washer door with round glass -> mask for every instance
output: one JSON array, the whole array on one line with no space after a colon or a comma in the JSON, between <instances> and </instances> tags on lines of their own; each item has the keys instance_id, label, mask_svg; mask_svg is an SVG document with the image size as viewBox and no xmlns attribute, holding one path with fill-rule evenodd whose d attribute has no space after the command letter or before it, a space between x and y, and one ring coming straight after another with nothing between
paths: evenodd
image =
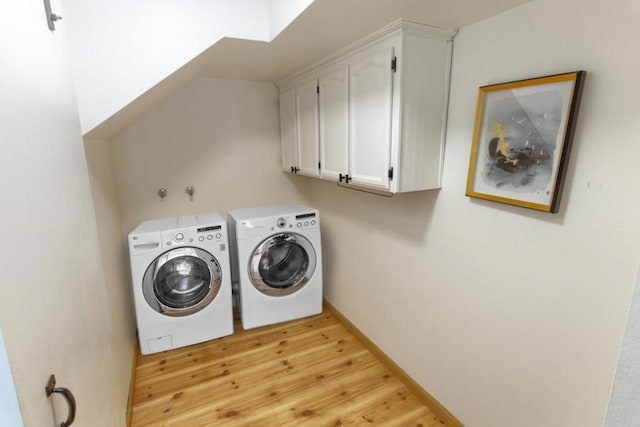
<instances>
[{"instance_id":1,"label":"washer door with round glass","mask_svg":"<svg viewBox=\"0 0 640 427\"><path fill-rule=\"evenodd\" d=\"M158 312L170 316L186 316L200 311L213 301L220 289L222 278L221 268L215 257L205 250L192 247L181 247L169 251L156 258L148 267L143 278L143 293L146 300L151 307Z\"/></svg>"},{"instance_id":2,"label":"washer door with round glass","mask_svg":"<svg viewBox=\"0 0 640 427\"><path fill-rule=\"evenodd\" d=\"M291 294L299 290L306 285L314 273L316 265L316 255L312 244L303 236L293 233L282 233L270 237L259 244L249 260L249 275L254 287L264 294L272 296L282 296Z\"/></svg>"}]
</instances>

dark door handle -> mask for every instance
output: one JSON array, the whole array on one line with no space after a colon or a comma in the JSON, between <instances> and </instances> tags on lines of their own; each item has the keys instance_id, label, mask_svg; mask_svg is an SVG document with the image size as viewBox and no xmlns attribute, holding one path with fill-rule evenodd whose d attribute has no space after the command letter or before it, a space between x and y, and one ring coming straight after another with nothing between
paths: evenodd
<instances>
[{"instance_id":1,"label":"dark door handle","mask_svg":"<svg viewBox=\"0 0 640 427\"><path fill-rule=\"evenodd\" d=\"M347 174L345 177L345 182L348 183L353 179Z\"/></svg>"},{"instance_id":2,"label":"dark door handle","mask_svg":"<svg viewBox=\"0 0 640 427\"><path fill-rule=\"evenodd\" d=\"M343 174L341 172L339 175L339 182L343 182L342 181L344 178Z\"/></svg>"},{"instance_id":3,"label":"dark door handle","mask_svg":"<svg viewBox=\"0 0 640 427\"><path fill-rule=\"evenodd\" d=\"M47 397L54 393L58 393L62 395L67 402L69 409L67 420L61 423L59 427L69 427L74 422L76 411L76 402L74 397L70 390L66 388L62 387L56 387L56 380L54 375L52 373L45 388L46 393Z\"/></svg>"}]
</instances>

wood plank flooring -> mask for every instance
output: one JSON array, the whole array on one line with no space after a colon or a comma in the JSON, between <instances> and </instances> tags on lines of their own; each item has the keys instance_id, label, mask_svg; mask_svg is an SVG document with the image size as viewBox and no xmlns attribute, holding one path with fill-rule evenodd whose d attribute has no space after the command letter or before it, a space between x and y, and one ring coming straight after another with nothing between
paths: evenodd
<instances>
[{"instance_id":1,"label":"wood plank flooring","mask_svg":"<svg viewBox=\"0 0 640 427\"><path fill-rule=\"evenodd\" d=\"M261 426L324 426L367 425L440 427L445 425L352 335L328 311L317 316L246 331L237 323L234 335L205 343L151 355L137 355L132 403L132 426Z\"/></svg>"}]
</instances>

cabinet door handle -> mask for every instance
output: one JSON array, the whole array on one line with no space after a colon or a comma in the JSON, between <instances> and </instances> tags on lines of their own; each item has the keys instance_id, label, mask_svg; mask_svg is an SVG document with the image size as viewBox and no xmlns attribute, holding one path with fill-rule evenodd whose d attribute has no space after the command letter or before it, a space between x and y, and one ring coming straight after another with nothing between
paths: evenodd
<instances>
[{"instance_id":1,"label":"cabinet door handle","mask_svg":"<svg viewBox=\"0 0 640 427\"><path fill-rule=\"evenodd\" d=\"M70 426L74 422L76 411L76 402L74 397L70 390L66 388L62 387L56 387L56 382L55 377L52 373L45 388L46 393L47 397L54 393L59 393L66 399L69 409L67 420L61 423L59 427L66 427Z\"/></svg>"},{"instance_id":2,"label":"cabinet door handle","mask_svg":"<svg viewBox=\"0 0 640 427\"><path fill-rule=\"evenodd\" d=\"M345 182L348 183L353 179L347 174L346 176L345 174Z\"/></svg>"},{"instance_id":3,"label":"cabinet door handle","mask_svg":"<svg viewBox=\"0 0 640 427\"><path fill-rule=\"evenodd\" d=\"M342 181L344 177L342 173L340 173L339 176L339 182L343 182Z\"/></svg>"}]
</instances>

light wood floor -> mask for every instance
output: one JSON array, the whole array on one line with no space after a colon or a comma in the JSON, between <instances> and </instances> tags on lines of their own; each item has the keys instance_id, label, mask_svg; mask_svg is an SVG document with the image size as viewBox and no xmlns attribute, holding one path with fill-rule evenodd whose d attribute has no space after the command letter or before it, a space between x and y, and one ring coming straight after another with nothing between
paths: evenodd
<instances>
[{"instance_id":1,"label":"light wood floor","mask_svg":"<svg viewBox=\"0 0 640 427\"><path fill-rule=\"evenodd\" d=\"M352 335L330 312L318 316L246 331L238 323L233 335L201 344L146 356L138 355L132 401L132 427L150 426L320 426L363 425L440 427L445 425Z\"/></svg>"}]
</instances>

